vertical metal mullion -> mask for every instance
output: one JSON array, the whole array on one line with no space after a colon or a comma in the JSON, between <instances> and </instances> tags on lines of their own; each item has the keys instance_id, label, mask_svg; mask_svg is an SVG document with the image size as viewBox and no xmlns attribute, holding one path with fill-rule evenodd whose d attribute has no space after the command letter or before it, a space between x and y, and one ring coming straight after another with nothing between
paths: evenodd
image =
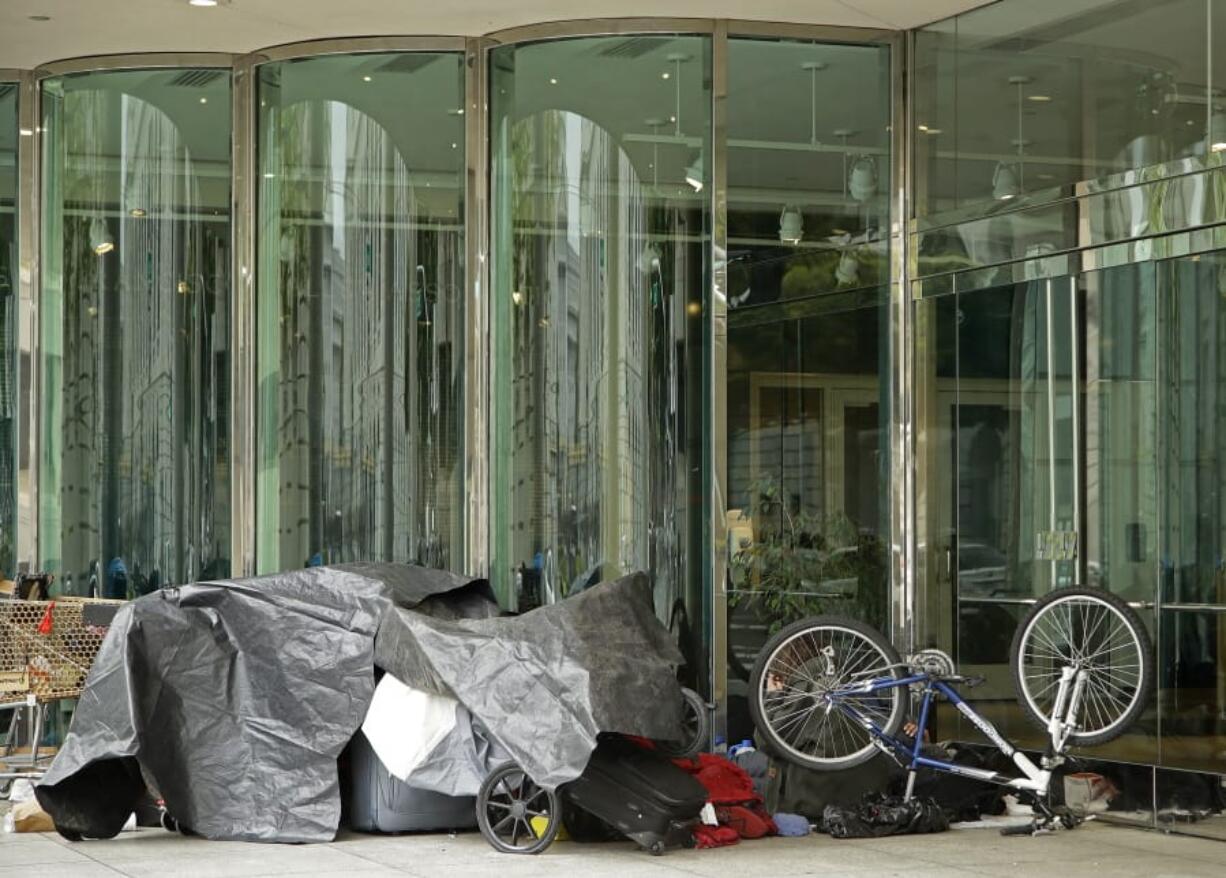
<instances>
[{"instance_id":1,"label":"vertical metal mullion","mask_svg":"<svg viewBox=\"0 0 1226 878\"><path fill-rule=\"evenodd\" d=\"M915 543L914 390L914 358L912 324L913 305L910 288L910 221L913 158L911 132L915 123L914 110L909 94L909 70L914 58L914 32L896 37L891 45L891 131L892 151L890 263L889 305L890 419L889 451L890 455L890 584L891 592L889 628L894 642L910 652L917 642L916 547Z\"/></svg>"},{"instance_id":2,"label":"vertical metal mullion","mask_svg":"<svg viewBox=\"0 0 1226 878\"><path fill-rule=\"evenodd\" d=\"M711 539L711 610L710 614L711 700L717 705L712 730L726 737L727 727L727 524L725 487L727 483L727 194L727 169L728 23L722 20L715 22L712 36L711 119L711 143L712 165L710 210L712 214L710 319L707 324L708 336L710 412L709 446L711 473L710 503Z\"/></svg>"},{"instance_id":3,"label":"vertical metal mullion","mask_svg":"<svg viewBox=\"0 0 1226 878\"><path fill-rule=\"evenodd\" d=\"M39 154L42 142L41 103L38 83L32 71L23 71L20 77L18 97L19 131L17 150L18 174L17 208L18 216L18 234L19 296L16 309L18 330L17 371L16 523L16 561L36 570L40 563L38 536L39 515L38 420L41 409L39 322L41 211L41 167Z\"/></svg>"},{"instance_id":4,"label":"vertical metal mullion","mask_svg":"<svg viewBox=\"0 0 1226 878\"><path fill-rule=\"evenodd\" d=\"M489 575L490 495L490 474L489 455L491 447L490 388L493 378L489 268L489 155L488 52L492 45L487 39L468 39L465 51L465 145L466 151L465 212L465 288L464 318L466 329L464 359L464 447L465 545L463 570L471 575Z\"/></svg>"},{"instance_id":5,"label":"vertical metal mullion","mask_svg":"<svg viewBox=\"0 0 1226 878\"><path fill-rule=\"evenodd\" d=\"M231 493L231 573L237 576L249 576L255 573L256 519L256 405L256 232L257 128L255 116L255 60L246 57L235 64L232 82L232 215L231 220L232 254L230 349L231 373L230 465Z\"/></svg>"}]
</instances>

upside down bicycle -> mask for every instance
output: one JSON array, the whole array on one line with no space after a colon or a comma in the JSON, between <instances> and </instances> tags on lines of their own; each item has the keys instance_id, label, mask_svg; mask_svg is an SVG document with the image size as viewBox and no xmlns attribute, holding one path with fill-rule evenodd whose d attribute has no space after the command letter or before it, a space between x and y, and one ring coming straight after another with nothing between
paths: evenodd
<instances>
[{"instance_id":1,"label":"upside down bicycle","mask_svg":"<svg viewBox=\"0 0 1226 878\"><path fill-rule=\"evenodd\" d=\"M1031 804L1037 817L1030 826L1006 831L1025 833L1077 825L1071 814L1057 815L1045 801L1054 772L1064 763L1069 747L1099 745L1120 736L1134 723L1149 702L1155 679L1150 638L1135 610L1117 596L1098 588L1061 588L1039 599L1019 623L1010 652L1011 669L1022 711L1046 731L1046 746L1037 764L961 698L955 685L974 686L983 679L958 675L949 656L938 650L924 650L904 662L886 638L868 625L843 617L823 616L801 620L779 631L763 648L751 674L750 708L756 727L769 744L789 762L830 772L861 764L879 752L890 754L908 772L905 800L912 797L917 773L922 767L1010 787ZM922 744L935 700L946 699L1017 767L1019 774L1012 776L923 755ZM919 693L918 721L911 741L898 738L911 689Z\"/></svg>"}]
</instances>

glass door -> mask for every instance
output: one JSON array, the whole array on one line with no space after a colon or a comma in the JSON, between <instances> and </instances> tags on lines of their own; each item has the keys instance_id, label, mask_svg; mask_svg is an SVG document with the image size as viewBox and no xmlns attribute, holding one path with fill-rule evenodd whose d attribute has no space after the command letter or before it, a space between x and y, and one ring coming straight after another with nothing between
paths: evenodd
<instances>
[{"instance_id":1,"label":"glass door","mask_svg":"<svg viewBox=\"0 0 1226 878\"><path fill-rule=\"evenodd\" d=\"M976 704L1009 736L1025 745L1041 746L1041 730L1026 721L1016 701L1009 654L1018 623L1038 598L1058 587L1105 587L1134 604L1155 634L1154 606L1158 569L1158 397L1157 298L1153 263L992 286L921 301L918 306L919 495L921 514L921 644L949 650L963 673L984 676L986 683L974 692ZM1157 760L1157 715L1152 709L1130 733L1086 756L1143 763ZM973 741L976 732L949 715L938 734Z\"/></svg>"}]
</instances>

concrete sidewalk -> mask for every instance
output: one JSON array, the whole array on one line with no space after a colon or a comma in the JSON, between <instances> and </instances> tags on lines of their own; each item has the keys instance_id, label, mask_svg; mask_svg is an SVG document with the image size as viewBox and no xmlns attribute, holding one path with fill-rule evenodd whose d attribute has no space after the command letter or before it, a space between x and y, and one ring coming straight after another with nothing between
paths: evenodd
<instances>
[{"instance_id":1,"label":"concrete sidewalk","mask_svg":"<svg viewBox=\"0 0 1226 878\"><path fill-rule=\"evenodd\" d=\"M120 838L71 844L54 834L0 834L0 878L11 876L197 876L325 875L390 876L569 876L573 878L654 878L780 876L896 876L914 878L941 876L1040 876L1044 878L1190 878L1226 875L1226 843L1091 823L1072 831L1038 837L1002 837L993 830L956 830L932 836L836 841L822 835L799 839L766 839L717 850L677 850L655 858L626 843L591 845L561 842L542 855L531 857L496 854L478 834L376 837L348 832L334 843L323 845L268 845L203 841L152 829L123 834Z\"/></svg>"}]
</instances>

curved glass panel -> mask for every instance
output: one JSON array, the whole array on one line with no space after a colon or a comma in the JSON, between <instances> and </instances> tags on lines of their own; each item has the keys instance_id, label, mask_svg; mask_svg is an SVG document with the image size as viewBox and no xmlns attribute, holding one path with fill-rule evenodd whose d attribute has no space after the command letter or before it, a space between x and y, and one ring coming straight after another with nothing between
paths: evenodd
<instances>
[{"instance_id":1,"label":"curved glass panel","mask_svg":"<svg viewBox=\"0 0 1226 878\"><path fill-rule=\"evenodd\" d=\"M259 71L259 117L257 479L257 568L266 572L312 564L364 560L412 561L442 567L462 564L463 214L464 171L463 57L455 52L331 56L265 65Z\"/></svg>"},{"instance_id":2,"label":"curved glass panel","mask_svg":"<svg viewBox=\"0 0 1226 878\"><path fill-rule=\"evenodd\" d=\"M229 430L230 78L227 70L179 69L88 73L43 82L43 231L41 325L42 387L39 554L41 566L59 575L62 593L126 597L164 585L229 573Z\"/></svg>"},{"instance_id":3,"label":"curved glass panel","mask_svg":"<svg viewBox=\"0 0 1226 878\"><path fill-rule=\"evenodd\" d=\"M16 83L0 82L0 576L7 578L15 574L16 542L16 414L18 402L16 367L16 332L18 289L18 238L17 234L18 186L17 166L19 133L18 104L18 88Z\"/></svg>"},{"instance_id":4,"label":"curved glass panel","mask_svg":"<svg viewBox=\"0 0 1226 878\"><path fill-rule=\"evenodd\" d=\"M497 48L491 54L493 325L491 578L502 600L521 610L559 599L625 571L644 570L654 579L657 610L685 645L697 648L703 636L703 566L709 469L705 460L710 216L710 46L706 37L654 35L579 39Z\"/></svg>"}]
</instances>

